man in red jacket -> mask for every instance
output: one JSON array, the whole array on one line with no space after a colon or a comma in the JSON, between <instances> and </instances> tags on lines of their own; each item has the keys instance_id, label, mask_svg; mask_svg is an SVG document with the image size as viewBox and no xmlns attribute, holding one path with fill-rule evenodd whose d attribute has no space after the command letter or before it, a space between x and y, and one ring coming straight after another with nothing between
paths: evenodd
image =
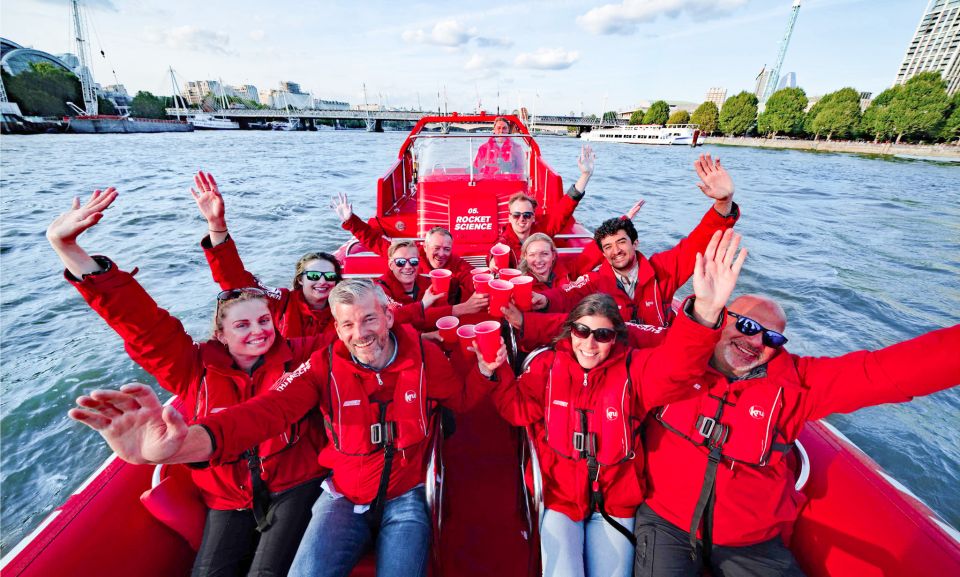
<instances>
[{"instance_id":1,"label":"man in red jacket","mask_svg":"<svg viewBox=\"0 0 960 577\"><path fill-rule=\"evenodd\" d=\"M615 298L625 320L650 325L667 326L673 321L672 301L674 294L692 275L696 254L703 253L715 231L732 227L739 217L739 208L733 201L734 183L718 159L714 162L709 155L701 155L694 165L701 182L696 185L715 202L688 237L682 240L672 249L655 254L648 259L638 251L638 234L631 220L618 217L606 221L595 231L594 239L606 258L598 270L586 274L567 286L545 291L548 312L568 312L587 295L597 292L606 292Z\"/></svg>"},{"instance_id":2,"label":"man in red jacket","mask_svg":"<svg viewBox=\"0 0 960 577\"><path fill-rule=\"evenodd\" d=\"M463 412L489 391L493 370L507 358L502 344L496 363L488 365L481 360L466 378L458 375L440 349L408 327L394 327L392 313L381 289L368 280L345 280L329 294L339 342L312 355L308 361L282 379L255 402L247 402L210 415L189 428L172 408L163 409L149 387L131 384L118 391L96 391L77 400L83 408L72 410L69 415L99 431L121 458L133 463L208 462L214 465L236 459L245 448L282 431L309 409L318 407L326 422L330 442L318 459L333 471L312 511L312 516L289 575L347 575L368 547L375 546L378 576L424 576L431 528L426 506L423 479L433 432L432 416L439 404Z\"/></svg>"},{"instance_id":3,"label":"man in red jacket","mask_svg":"<svg viewBox=\"0 0 960 577\"><path fill-rule=\"evenodd\" d=\"M745 294L729 305L729 319L710 361L711 367L700 396L663 406L648 422L644 447L647 456L648 496L636 515L636 538L635 576L698 576L705 565L715 575L798 575L803 574L779 535L796 519L804 498L794 487L796 478L785 457L807 421L883 403L908 401L913 397L928 394L960 383L960 325L939 330L875 351L858 351L834 358L799 357L784 350L786 317L782 308L769 298Z\"/></svg>"}]
</instances>

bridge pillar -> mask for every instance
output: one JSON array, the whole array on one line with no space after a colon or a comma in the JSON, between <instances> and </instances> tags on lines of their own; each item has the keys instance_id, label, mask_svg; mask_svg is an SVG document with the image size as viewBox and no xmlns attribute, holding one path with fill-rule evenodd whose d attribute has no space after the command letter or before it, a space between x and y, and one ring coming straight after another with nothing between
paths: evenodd
<instances>
[{"instance_id":1,"label":"bridge pillar","mask_svg":"<svg viewBox=\"0 0 960 577\"><path fill-rule=\"evenodd\" d=\"M370 118L365 119L366 131L371 132L383 132L382 120Z\"/></svg>"},{"instance_id":2,"label":"bridge pillar","mask_svg":"<svg viewBox=\"0 0 960 577\"><path fill-rule=\"evenodd\" d=\"M450 123L446 122L442 123L441 124L441 133L444 134L448 134L449 132L450 127Z\"/></svg>"}]
</instances>

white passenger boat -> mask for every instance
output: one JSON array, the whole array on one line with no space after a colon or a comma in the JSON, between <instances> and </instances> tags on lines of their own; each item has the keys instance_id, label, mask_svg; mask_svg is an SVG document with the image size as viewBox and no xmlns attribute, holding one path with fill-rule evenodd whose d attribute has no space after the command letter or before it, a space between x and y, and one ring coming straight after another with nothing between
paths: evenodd
<instances>
[{"instance_id":1,"label":"white passenger boat","mask_svg":"<svg viewBox=\"0 0 960 577\"><path fill-rule=\"evenodd\" d=\"M207 113L198 113L191 117L190 121L197 130L239 130L240 126L238 122L222 117L215 116Z\"/></svg>"},{"instance_id":2,"label":"white passenger boat","mask_svg":"<svg viewBox=\"0 0 960 577\"><path fill-rule=\"evenodd\" d=\"M588 141L607 142L624 142L638 144L669 145L696 145L700 135L699 124L668 124L664 126L658 125L627 125L605 128L597 128L582 134L581 138Z\"/></svg>"}]
</instances>

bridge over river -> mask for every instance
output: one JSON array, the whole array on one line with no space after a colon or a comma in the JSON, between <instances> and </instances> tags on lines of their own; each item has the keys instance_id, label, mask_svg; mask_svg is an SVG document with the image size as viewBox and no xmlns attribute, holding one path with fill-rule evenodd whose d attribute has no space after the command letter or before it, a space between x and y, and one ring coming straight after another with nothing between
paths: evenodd
<instances>
[{"instance_id":1,"label":"bridge over river","mask_svg":"<svg viewBox=\"0 0 960 577\"><path fill-rule=\"evenodd\" d=\"M209 113L214 115L236 121L245 129L254 123L285 121L290 118L299 120L300 126L308 129L316 126L319 121L328 121L353 120L365 122L367 130L380 132L384 122L402 122L415 123L423 117L438 114L431 111L410 111L390 110L372 111L336 109L328 110L243 109L224 109ZM531 115L526 125L541 127L573 127L579 133L598 127L597 119L590 117ZM166 112L169 117L182 117L195 115L199 112L195 109L167 108ZM599 126L604 127L627 123L618 119L615 123L608 121ZM457 126L455 116L449 115L451 126ZM472 125L471 130L483 130Z\"/></svg>"}]
</instances>

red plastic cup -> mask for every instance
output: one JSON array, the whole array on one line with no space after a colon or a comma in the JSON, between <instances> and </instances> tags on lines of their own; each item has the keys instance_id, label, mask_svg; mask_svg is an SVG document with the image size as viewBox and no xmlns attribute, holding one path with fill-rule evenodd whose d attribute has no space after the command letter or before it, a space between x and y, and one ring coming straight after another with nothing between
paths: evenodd
<instances>
[{"instance_id":1,"label":"red plastic cup","mask_svg":"<svg viewBox=\"0 0 960 577\"><path fill-rule=\"evenodd\" d=\"M517 307L522 311L530 311L532 307L532 297L534 281L533 277L524 275L516 277L511 280L514 286L512 297Z\"/></svg>"},{"instance_id":2,"label":"red plastic cup","mask_svg":"<svg viewBox=\"0 0 960 577\"><path fill-rule=\"evenodd\" d=\"M523 275L522 271L515 269L508 268L504 268L499 270L499 274L498 275L499 279L507 281L512 281L513 278Z\"/></svg>"},{"instance_id":3,"label":"red plastic cup","mask_svg":"<svg viewBox=\"0 0 960 577\"><path fill-rule=\"evenodd\" d=\"M475 292L483 294L487 294L489 291L488 285L494 278L492 274L478 274L473 276Z\"/></svg>"},{"instance_id":4,"label":"red plastic cup","mask_svg":"<svg viewBox=\"0 0 960 577\"><path fill-rule=\"evenodd\" d=\"M448 293L452 276L452 271L445 269L432 269L428 276L430 277L433 291L435 294Z\"/></svg>"},{"instance_id":5,"label":"red plastic cup","mask_svg":"<svg viewBox=\"0 0 960 577\"><path fill-rule=\"evenodd\" d=\"M485 267L481 267L483 268L475 268L470 271L473 276L480 274L491 274L492 272L491 268Z\"/></svg>"},{"instance_id":6,"label":"red plastic cup","mask_svg":"<svg viewBox=\"0 0 960 577\"><path fill-rule=\"evenodd\" d=\"M503 269L509 267L510 262L510 250L508 246L499 242L493 246L490 252L498 269Z\"/></svg>"},{"instance_id":7,"label":"red plastic cup","mask_svg":"<svg viewBox=\"0 0 960 577\"><path fill-rule=\"evenodd\" d=\"M498 279L489 281L489 292L490 296L489 303L489 314L495 318L502 318L503 315L500 309L508 304L514 288L513 282Z\"/></svg>"},{"instance_id":8,"label":"red plastic cup","mask_svg":"<svg viewBox=\"0 0 960 577\"><path fill-rule=\"evenodd\" d=\"M501 326L499 321L485 321L475 325L476 344L484 360L489 363L495 361L500 347L500 328Z\"/></svg>"},{"instance_id":9,"label":"red plastic cup","mask_svg":"<svg viewBox=\"0 0 960 577\"><path fill-rule=\"evenodd\" d=\"M472 324L460 325L456 330L456 334L458 338L463 354L469 358L473 353L466 348L474 344L475 334L475 325Z\"/></svg>"},{"instance_id":10,"label":"red plastic cup","mask_svg":"<svg viewBox=\"0 0 960 577\"><path fill-rule=\"evenodd\" d=\"M450 344L457 341L457 329L459 325L459 319L454 316L445 316L437 320L436 323L441 339L446 343Z\"/></svg>"}]
</instances>

